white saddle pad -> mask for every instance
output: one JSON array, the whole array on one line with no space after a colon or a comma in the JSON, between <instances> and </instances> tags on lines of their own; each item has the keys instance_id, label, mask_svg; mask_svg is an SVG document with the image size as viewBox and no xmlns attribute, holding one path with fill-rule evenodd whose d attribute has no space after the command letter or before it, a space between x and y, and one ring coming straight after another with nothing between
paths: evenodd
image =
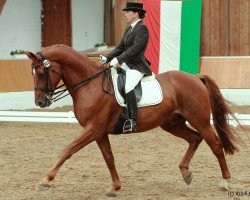
<instances>
[{"instance_id":1,"label":"white saddle pad","mask_svg":"<svg viewBox=\"0 0 250 200\"><path fill-rule=\"evenodd\" d=\"M155 77L154 73L152 76L150 76L142 78L141 85L142 83L142 97L141 99L138 103L138 107L141 107L155 105L160 103L163 99L162 89L161 88L159 83ZM124 99L119 92L118 88L117 83L118 76L117 71L115 68L111 68L111 72L114 89L116 99L119 105L123 107L127 107L126 106L124 103Z\"/></svg>"}]
</instances>

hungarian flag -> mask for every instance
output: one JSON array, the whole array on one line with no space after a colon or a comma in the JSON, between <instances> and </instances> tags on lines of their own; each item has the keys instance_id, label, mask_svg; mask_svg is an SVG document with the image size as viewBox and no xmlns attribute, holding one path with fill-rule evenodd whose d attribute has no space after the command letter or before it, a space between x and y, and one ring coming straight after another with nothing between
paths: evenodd
<instances>
[{"instance_id":1,"label":"hungarian flag","mask_svg":"<svg viewBox=\"0 0 250 200\"><path fill-rule=\"evenodd\" d=\"M147 15L143 22L148 26L150 37L148 45L145 55L151 63L151 69L155 74L173 70L179 70L194 74L199 73L200 37L201 22L202 0L184 0L180 1L162 0L142 0L144 8L147 12Z\"/></svg>"}]
</instances>

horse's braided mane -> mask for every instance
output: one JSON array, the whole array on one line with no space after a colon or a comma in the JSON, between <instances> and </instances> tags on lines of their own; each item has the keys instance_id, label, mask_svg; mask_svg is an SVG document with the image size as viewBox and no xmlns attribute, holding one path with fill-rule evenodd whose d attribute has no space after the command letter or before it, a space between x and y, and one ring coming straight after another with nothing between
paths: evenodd
<instances>
[{"instance_id":1,"label":"horse's braided mane","mask_svg":"<svg viewBox=\"0 0 250 200\"><path fill-rule=\"evenodd\" d=\"M44 49L44 51L53 49L64 50L71 53L72 54L78 58L79 58L79 60L84 62L88 65L93 65L94 63L97 68L98 66L98 64L87 58L87 56L78 52L71 47L68 46L63 44L54 44L56 45L49 46L42 49L43 51Z\"/></svg>"},{"instance_id":2,"label":"horse's braided mane","mask_svg":"<svg viewBox=\"0 0 250 200\"><path fill-rule=\"evenodd\" d=\"M63 44L56 44L54 45L42 48L42 50L46 50L44 51L52 49L57 49L61 50L63 49L67 51L72 53L73 54L77 56L81 56L82 58L82 56L86 57L85 55L81 54L75 50L73 48Z\"/></svg>"}]
</instances>

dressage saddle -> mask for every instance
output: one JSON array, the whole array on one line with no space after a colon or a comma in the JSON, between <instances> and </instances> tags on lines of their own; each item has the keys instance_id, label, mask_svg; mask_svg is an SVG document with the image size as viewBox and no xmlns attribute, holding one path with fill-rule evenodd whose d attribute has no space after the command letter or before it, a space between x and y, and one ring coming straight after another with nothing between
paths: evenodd
<instances>
[{"instance_id":1,"label":"dressage saddle","mask_svg":"<svg viewBox=\"0 0 250 200\"><path fill-rule=\"evenodd\" d=\"M126 82L126 72L125 70L121 68L117 68L118 78L117 82L118 86L118 88L119 92L126 102L125 84ZM135 95L136 95L136 99L137 103L141 100L142 97L142 93L141 80L136 86L134 89Z\"/></svg>"}]
</instances>

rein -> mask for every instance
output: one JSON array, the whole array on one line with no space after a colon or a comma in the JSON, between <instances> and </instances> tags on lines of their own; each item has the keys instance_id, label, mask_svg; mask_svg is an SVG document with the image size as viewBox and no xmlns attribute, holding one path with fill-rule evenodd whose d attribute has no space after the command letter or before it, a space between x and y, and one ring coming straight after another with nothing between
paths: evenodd
<instances>
[{"instance_id":1,"label":"rein","mask_svg":"<svg viewBox=\"0 0 250 200\"><path fill-rule=\"evenodd\" d=\"M52 89L51 79L49 73L49 67L51 66L50 63L41 52L36 53L39 54L43 61L37 64L31 66L34 69L39 66L44 66L44 74L45 87L36 87L35 90L39 90L45 92L47 98L51 103L59 100L71 94L75 91L86 85L101 75L103 75L102 80L102 89L105 93L110 94L112 94L112 90L111 88L112 82L109 71L112 66L107 67L101 71L81 81L62 90L58 91L55 91L66 85L64 84L63 84L55 88L55 90ZM50 68L52 72L56 73L57 75L62 76L52 68ZM105 80L107 80L106 89L104 88ZM63 94L67 91L68 91L68 93L64 95ZM55 95L54 96L54 97L51 96Z\"/></svg>"},{"instance_id":2,"label":"rein","mask_svg":"<svg viewBox=\"0 0 250 200\"><path fill-rule=\"evenodd\" d=\"M55 97L50 99L51 100L54 102L55 102L67 96L77 90L86 85L98 77L102 74L103 74L102 84L102 88L105 93L110 94L111 94L110 84L112 84L110 80L110 75L107 71L112 67L107 67L109 68L106 68L94 75L87 78L87 79L80 81L80 82L66 88L60 91L54 92L53 95L57 95ZM105 91L104 87L104 83L105 77L108 81L107 89ZM64 86L64 84L54 89L56 90ZM64 95L63 95L67 90L68 92L68 93Z\"/></svg>"}]
</instances>

